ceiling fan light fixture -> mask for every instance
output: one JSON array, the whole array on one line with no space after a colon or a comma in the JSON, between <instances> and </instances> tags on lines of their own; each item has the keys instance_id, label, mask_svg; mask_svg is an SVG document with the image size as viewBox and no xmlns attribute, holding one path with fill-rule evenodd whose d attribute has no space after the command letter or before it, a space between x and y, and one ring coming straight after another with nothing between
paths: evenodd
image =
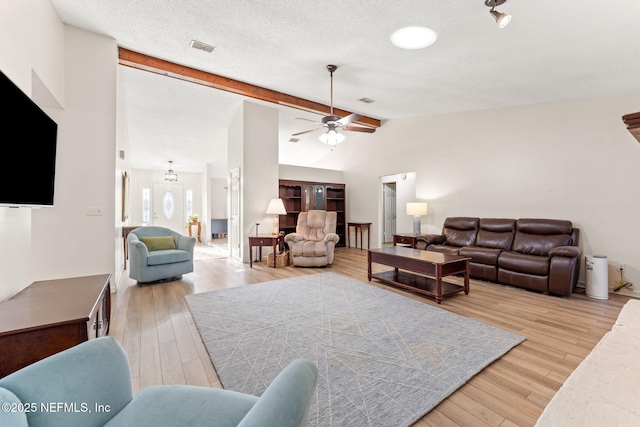
<instances>
[{"instance_id":1,"label":"ceiling fan light fixture","mask_svg":"<svg viewBox=\"0 0 640 427\"><path fill-rule=\"evenodd\" d=\"M391 36L391 42L396 46L403 49L418 49L425 48L433 44L437 38L435 31L425 27L417 27L406 27L396 30Z\"/></svg>"},{"instance_id":2,"label":"ceiling fan light fixture","mask_svg":"<svg viewBox=\"0 0 640 427\"><path fill-rule=\"evenodd\" d=\"M331 129L324 133L319 136L320 141L326 144L331 146L335 146L344 141L345 137L343 134L339 133L334 129Z\"/></svg>"}]
</instances>

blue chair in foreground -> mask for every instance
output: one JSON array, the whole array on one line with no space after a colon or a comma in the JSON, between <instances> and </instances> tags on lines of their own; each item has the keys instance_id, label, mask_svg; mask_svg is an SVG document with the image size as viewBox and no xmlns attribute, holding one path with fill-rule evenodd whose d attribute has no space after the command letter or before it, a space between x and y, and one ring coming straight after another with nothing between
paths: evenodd
<instances>
[{"instance_id":1,"label":"blue chair in foreground","mask_svg":"<svg viewBox=\"0 0 640 427\"><path fill-rule=\"evenodd\" d=\"M310 360L296 359L281 371L260 397L214 388L179 385L156 386L143 389L133 396L130 370L126 354L120 345L110 336L88 341L26 367L0 380L0 425L4 427L92 427L96 426L177 427L191 426L244 427L300 427L305 425L310 403L317 383L317 368Z\"/></svg>"},{"instance_id":2,"label":"blue chair in foreground","mask_svg":"<svg viewBox=\"0 0 640 427\"><path fill-rule=\"evenodd\" d=\"M192 237L184 236L167 228L155 226L144 226L132 230L127 237L130 258L129 277L140 283L175 280L188 273L193 272L193 256L196 239Z\"/></svg>"}]
</instances>

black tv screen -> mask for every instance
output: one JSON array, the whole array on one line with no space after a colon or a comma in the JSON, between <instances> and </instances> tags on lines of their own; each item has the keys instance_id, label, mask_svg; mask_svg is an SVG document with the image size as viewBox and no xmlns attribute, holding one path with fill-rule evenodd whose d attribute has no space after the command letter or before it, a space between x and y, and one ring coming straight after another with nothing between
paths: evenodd
<instances>
[{"instance_id":1,"label":"black tv screen","mask_svg":"<svg viewBox=\"0 0 640 427\"><path fill-rule=\"evenodd\" d=\"M54 199L57 132L57 124L0 70L0 98L4 107L0 115L0 138L3 155L0 159L1 169L6 173L5 178L10 178L0 186L0 206L20 207L25 206L53 206Z\"/></svg>"}]
</instances>

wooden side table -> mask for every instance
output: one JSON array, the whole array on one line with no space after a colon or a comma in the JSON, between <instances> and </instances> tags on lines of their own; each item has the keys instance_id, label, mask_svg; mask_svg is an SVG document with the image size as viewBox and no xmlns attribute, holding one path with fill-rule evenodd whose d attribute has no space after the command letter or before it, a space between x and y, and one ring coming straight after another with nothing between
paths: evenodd
<instances>
[{"instance_id":1,"label":"wooden side table","mask_svg":"<svg viewBox=\"0 0 640 427\"><path fill-rule=\"evenodd\" d=\"M259 234L255 236L249 236L250 262L250 266L252 269L253 261L253 247L258 245L259 249L259 256L258 260L262 260L262 246L272 246L274 255L273 260L273 267L276 268L276 258L277 248L282 249L283 244L284 240L284 234L281 233L277 235L265 234Z\"/></svg>"},{"instance_id":2,"label":"wooden side table","mask_svg":"<svg viewBox=\"0 0 640 427\"><path fill-rule=\"evenodd\" d=\"M188 227L189 231L189 237L192 237L192 228L193 226L197 226L197 242L199 243L203 242L201 240L201 233L202 229L201 222L197 221L194 221L189 223Z\"/></svg>"},{"instance_id":3,"label":"wooden side table","mask_svg":"<svg viewBox=\"0 0 640 427\"><path fill-rule=\"evenodd\" d=\"M366 230L368 238L368 249L370 249L370 230L371 222L363 223L365 222L347 222L347 247L349 247L349 239L351 226L355 228L355 236L356 242L355 247L358 248L358 231L360 234L360 249L363 250L363 232Z\"/></svg>"},{"instance_id":4,"label":"wooden side table","mask_svg":"<svg viewBox=\"0 0 640 427\"><path fill-rule=\"evenodd\" d=\"M393 246L397 246L397 244L401 244L411 246L409 247L415 248L417 243L417 237L422 236L422 234L408 233L402 234L393 234Z\"/></svg>"}]
</instances>

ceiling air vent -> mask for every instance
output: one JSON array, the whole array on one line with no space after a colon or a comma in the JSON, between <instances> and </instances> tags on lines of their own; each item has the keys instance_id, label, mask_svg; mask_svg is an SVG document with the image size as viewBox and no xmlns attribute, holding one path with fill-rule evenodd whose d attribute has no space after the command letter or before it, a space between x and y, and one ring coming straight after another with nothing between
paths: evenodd
<instances>
[{"instance_id":1,"label":"ceiling air vent","mask_svg":"<svg viewBox=\"0 0 640 427\"><path fill-rule=\"evenodd\" d=\"M289 142L296 143L299 141L299 138L297 138L293 137L289 139Z\"/></svg>"},{"instance_id":2,"label":"ceiling air vent","mask_svg":"<svg viewBox=\"0 0 640 427\"><path fill-rule=\"evenodd\" d=\"M213 52L215 49L215 47L211 45L199 41L193 40L190 42L190 46L195 49L202 50L209 53Z\"/></svg>"},{"instance_id":3,"label":"ceiling air vent","mask_svg":"<svg viewBox=\"0 0 640 427\"><path fill-rule=\"evenodd\" d=\"M368 104L376 102L374 100L366 97L362 97L364 98L357 99L361 102Z\"/></svg>"}]
</instances>

